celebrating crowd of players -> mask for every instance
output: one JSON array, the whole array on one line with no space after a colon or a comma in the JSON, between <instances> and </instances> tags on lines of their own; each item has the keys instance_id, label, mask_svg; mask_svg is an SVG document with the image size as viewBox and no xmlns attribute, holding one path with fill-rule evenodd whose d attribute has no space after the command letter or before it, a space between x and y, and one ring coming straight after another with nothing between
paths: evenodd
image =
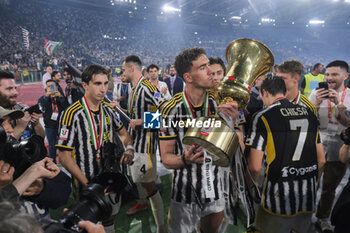
<instances>
[{"instance_id":1,"label":"celebrating crowd of players","mask_svg":"<svg viewBox=\"0 0 350 233\"><path fill-rule=\"evenodd\" d=\"M275 76L258 77L248 108L243 112L238 111L238 103L217 104L210 91L224 78L225 66L220 58L208 58L203 48L192 48L181 51L176 57L173 69L177 71L161 83L158 79L158 66L153 64L148 67L150 78L143 76L141 59L134 55L127 56L122 65L122 82L115 87L112 103L105 102L108 86L108 72L103 66L93 65L86 67L82 74L82 86L85 92L83 97L70 105L55 79L56 72L46 83L46 95L39 100L46 106L43 110L49 124L45 123L46 135L51 145L55 140L60 163L72 176L73 189L76 195L104 170L102 162L108 144L117 144L119 137L125 149L120 163L128 166L132 180L140 185L139 192L144 192L150 202L158 232L191 232L195 229L200 232L225 232L228 224L236 224L237 214L235 208L239 205L232 167L219 167L206 160L207 152L195 144L187 148L182 141L187 129L174 126L149 129L143 127L145 112L157 112L166 121L185 121L200 117L216 116L219 112L235 121L240 143L247 161L247 175L250 184L256 184L262 193L255 204L256 216L256 229L262 232L309 232L312 214L316 211L317 225L322 232L333 232L327 220L330 216L336 188L345 173L347 165L339 161L339 149L343 144L339 135L347 126L346 109L350 107L350 93L344 83L348 76L348 64L343 61L333 61L326 66L324 80L329 88L312 89L309 99L297 88L303 71L303 65L295 60L286 61L274 69ZM45 133L38 120L38 115L26 113L18 120L11 111L0 111L4 120L3 125L9 137L18 141L26 134L38 134L44 137ZM163 199L156 186L157 172L157 148L160 153L161 161L166 168L174 170L168 224L164 219ZM0 105L7 110L17 109L17 92L13 77L9 72L0 71ZM114 218L119 209L121 201L116 195L108 193L108 199L113 207L113 215L103 223L105 232L114 232ZM63 173L60 182L61 186L57 185L50 191L68 198L70 181ZM46 179L43 185L37 184L29 196L44 195L46 185L58 179ZM46 194L44 200L29 199L44 209L51 208L52 195ZM317 189L324 172L320 202L316 203ZM249 120L245 129L237 125L242 122L242 114ZM1 165L1 177L12 169ZM116 112L115 107L121 108L130 119ZM53 135L51 127L55 128L56 140Z\"/></svg>"}]
</instances>

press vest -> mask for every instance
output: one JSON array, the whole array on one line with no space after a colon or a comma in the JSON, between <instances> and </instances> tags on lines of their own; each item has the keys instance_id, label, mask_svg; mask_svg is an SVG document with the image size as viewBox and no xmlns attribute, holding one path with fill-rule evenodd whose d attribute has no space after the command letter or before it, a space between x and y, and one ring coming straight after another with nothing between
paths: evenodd
<instances>
[{"instance_id":1,"label":"press vest","mask_svg":"<svg viewBox=\"0 0 350 233\"><path fill-rule=\"evenodd\" d=\"M324 75L319 73L317 76L315 76L311 73L309 73L304 76L305 78L305 84L304 95L306 95L306 97L310 97L308 96L310 95L312 90L318 87L318 83L323 81L324 77Z\"/></svg>"}]
</instances>

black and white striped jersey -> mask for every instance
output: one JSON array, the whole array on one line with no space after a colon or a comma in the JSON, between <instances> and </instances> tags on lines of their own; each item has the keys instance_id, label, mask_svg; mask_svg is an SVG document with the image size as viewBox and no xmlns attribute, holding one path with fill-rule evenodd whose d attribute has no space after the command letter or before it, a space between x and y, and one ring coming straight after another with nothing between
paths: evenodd
<instances>
[{"instance_id":1,"label":"black and white striped jersey","mask_svg":"<svg viewBox=\"0 0 350 233\"><path fill-rule=\"evenodd\" d=\"M161 95L157 88L146 79L142 78L140 82L129 96L128 105L128 112L131 119L144 119L144 112L150 111L151 112L156 112L159 106L160 106L166 101ZM130 133L132 136L135 152L140 153L155 154L157 149L158 135L159 130L142 128L142 129L134 131L135 130L130 129Z\"/></svg>"},{"instance_id":2,"label":"black and white striped jersey","mask_svg":"<svg viewBox=\"0 0 350 233\"><path fill-rule=\"evenodd\" d=\"M292 103L285 99L281 99L255 115L251 128L246 141L246 145L261 151L266 151L267 167L266 175L263 192L262 205L265 210L273 214L288 216L292 216L299 213L314 211L316 198L316 183L318 171L316 144L320 142L319 135L318 121L316 115L310 109Z\"/></svg>"},{"instance_id":3,"label":"black and white striped jersey","mask_svg":"<svg viewBox=\"0 0 350 233\"><path fill-rule=\"evenodd\" d=\"M96 150L91 139L90 126L82 104L80 99L63 112L60 119L58 139L56 147L61 150L73 150L72 154L75 161L83 173L89 181L95 176L101 172L101 164L97 156ZM107 142L113 142L113 130L120 130L123 126L122 122L116 116L110 105L103 101L101 104L105 113L106 123L105 129L103 135L103 143ZM100 110L95 111L91 111L93 117L97 125L97 132L100 132L100 113L99 115ZM101 148L103 148L103 144L102 144Z\"/></svg>"},{"instance_id":4,"label":"black and white striped jersey","mask_svg":"<svg viewBox=\"0 0 350 233\"><path fill-rule=\"evenodd\" d=\"M305 95L301 94L301 92L299 91L297 96L294 100L290 101L293 102L295 104L299 104L299 105L309 109L317 116L317 110L313 103L309 100L308 99Z\"/></svg>"},{"instance_id":5,"label":"black and white striped jersey","mask_svg":"<svg viewBox=\"0 0 350 233\"><path fill-rule=\"evenodd\" d=\"M194 190L201 201L201 203L206 203L221 198L220 175L223 173L219 171L220 167L212 165L213 175L213 182L215 194L215 198L205 198L205 193L203 185L204 173L202 169L203 165L201 164L191 164L186 168L182 168L174 169L173 176L171 199L177 202L190 204L191 203L197 203L193 190ZM183 101L182 93L177 93L169 102L165 104L161 111L163 122L166 122L167 126L163 124L160 133L159 140L176 140L174 151L174 154L181 156L185 150L185 145L183 145L182 141L187 130L187 128L173 125L169 122L186 122L192 118L187 111ZM217 104L211 95L208 96L209 110L209 116L211 117L215 116ZM203 111L203 106L192 106L192 108L196 117L204 116Z\"/></svg>"}]
</instances>

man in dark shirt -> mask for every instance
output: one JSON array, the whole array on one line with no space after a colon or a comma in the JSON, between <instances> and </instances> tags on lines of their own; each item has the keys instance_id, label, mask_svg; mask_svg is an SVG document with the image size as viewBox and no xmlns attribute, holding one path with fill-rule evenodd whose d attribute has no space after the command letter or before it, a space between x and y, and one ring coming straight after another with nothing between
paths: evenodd
<instances>
[{"instance_id":1,"label":"man in dark shirt","mask_svg":"<svg viewBox=\"0 0 350 233\"><path fill-rule=\"evenodd\" d=\"M57 88L57 83L53 80L49 79L46 83L46 95L42 96L38 101L38 104L42 107L45 129L47 137L49 144L49 154L56 164L56 150L55 146L58 134L58 130L59 122L58 120L61 113L68 105L67 100L65 96L61 95Z\"/></svg>"}]
</instances>

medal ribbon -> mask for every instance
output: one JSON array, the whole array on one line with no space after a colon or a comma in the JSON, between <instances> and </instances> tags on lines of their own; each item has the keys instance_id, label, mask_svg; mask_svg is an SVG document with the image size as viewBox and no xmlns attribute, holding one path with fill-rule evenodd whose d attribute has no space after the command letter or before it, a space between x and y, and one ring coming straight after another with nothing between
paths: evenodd
<instances>
[{"instance_id":1,"label":"medal ribbon","mask_svg":"<svg viewBox=\"0 0 350 233\"><path fill-rule=\"evenodd\" d=\"M55 97L51 97L52 108L52 112L58 112L58 107L57 102Z\"/></svg>"},{"instance_id":2,"label":"medal ribbon","mask_svg":"<svg viewBox=\"0 0 350 233\"><path fill-rule=\"evenodd\" d=\"M275 103L280 100L282 99L286 99L286 97L280 97L276 99L272 102Z\"/></svg>"},{"instance_id":3,"label":"medal ribbon","mask_svg":"<svg viewBox=\"0 0 350 233\"><path fill-rule=\"evenodd\" d=\"M135 94L137 91L143 79L144 79L143 76L141 76L136 86L136 87L131 94L130 96L129 94L128 104L129 110L128 108L129 113L132 113L132 109L135 96Z\"/></svg>"},{"instance_id":4,"label":"medal ribbon","mask_svg":"<svg viewBox=\"0 0 350 233\"><path fill-rule=\"evenodd\" d=\"M298 95L296 97L293 102L295 104L299 104L300 103L301 95L300 91L298 91Z\"/></svg>"},{"instance_id":5,"label":"medal ribbon","mask_svg":"<svg viewBox=\"0 0 350 233\"><path fill-rule=\"evenodd\" d=\"M100 105L100 123L101 121L100 129L100 133L98 138L96 123L93 117L90 109L86 100L85 95L82 99L82 103L83 107L84 110L90 126L91 139L96 150L98 153L102 144L103 138L104 129L106 124L105 114L103 108L101 103Z\"/></svg>"},{"instance_id":6,"label":"medal ribbon","mask_svg":"<svg viewBox=\"0 0 350 233\"><path fill-rule=\"evenodd\" d=\"M190 102L186 93L186 91L185 89L182 93L182 97L187 114L189 115L194 119L196 118L195 113ZM202 111L203 111L202 115L207 117L208 115L209 117L209 107L208 94L207 92L205 98L204 103L204 107Z\"/></svg>"}]
</instances>

